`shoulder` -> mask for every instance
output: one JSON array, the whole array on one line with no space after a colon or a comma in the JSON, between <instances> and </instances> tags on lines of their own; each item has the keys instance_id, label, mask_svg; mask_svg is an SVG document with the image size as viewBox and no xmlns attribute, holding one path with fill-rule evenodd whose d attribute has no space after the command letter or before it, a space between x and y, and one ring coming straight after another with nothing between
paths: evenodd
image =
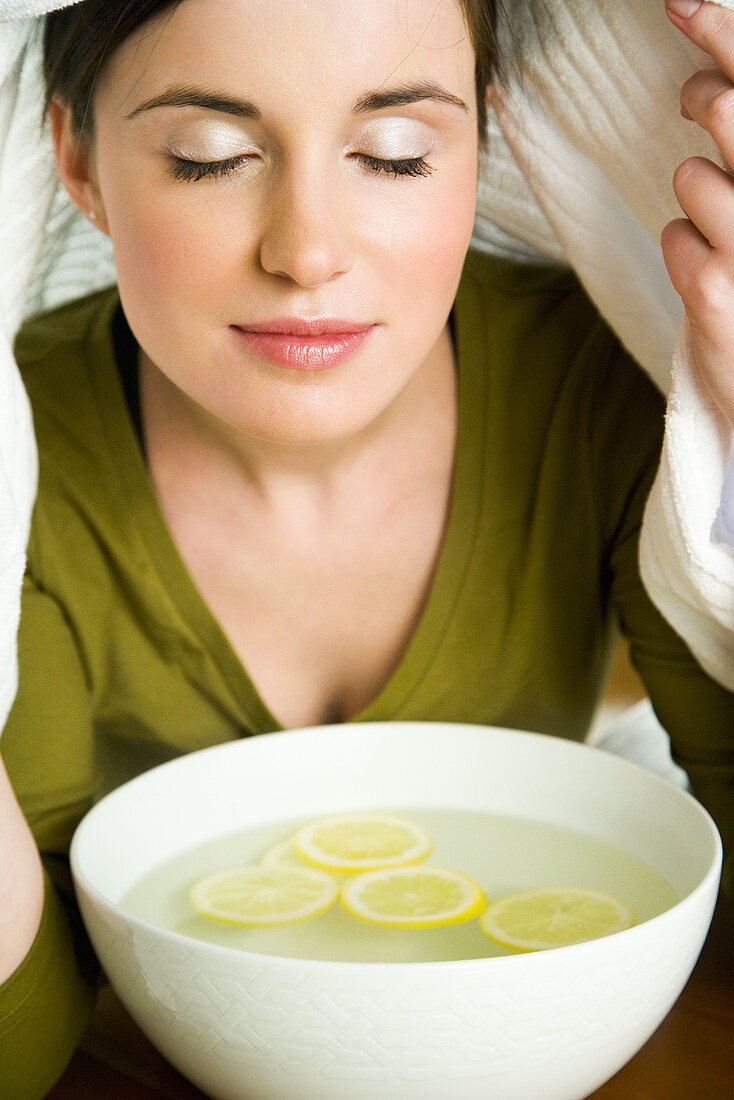
<instances>
[{"instance_id":1,"label":"shoulder","mask_svg":"<svg viewBox=\"0 0 734 1100\"><path fill-rule=\"evenodd\" d=\"M513 261L474 250L469 251L456 300L455 314L459 330L463 330L474 352L484 360L492 376L492 389L505 393L508 399L526 406L532 403L541 417L548 402L555 403L560 388L579 401L603 362L616 355L618 344L570 268Z\"/></svg>"},{"instance_id":2,"label":"shoulder","mask_svg":"<svg viewBox=\"0 0 734 1100\"><path fill-rule=\"evenodd\" d=\"M97 418L99 401L95 396L114 363L111 323L120 298L116 286L112 286L28 318L20 328L14 343L15 358L32 407L36 438L40 457L69 445L73 440L77 446L91 430L98 432Z\"/></svg>"},{"instance_id":3,"label":"shoulder","mask_svg":"<svg viewBox=\"0 0 734 1100\"><path fill-rule=\"evenodd\" d=\"M624 348L600 313L570 268L512 261L473 249L468 252L457 301L483 343L494 371L505 375L509 388L522 387L528 396L528 380L534 382L529 391L543 390L545 380L555 394L559 385L585 403L593 417L608 415L613 407L621 406L636 417L661 419L665 401L650 379ZM501 350L501 356L492 353Z\"/></svg>"},{"instance_id":4,"label":"shoulder","mask_svg":"<svg viewBox=\"0 0 734 1100\"><path fill-rule=\"evenodd\" d=\"M90 352L90 341L99 326L110 320L118 301L117 286L112 286L27 318L19 329L14 342L14 354L22 377L32 401L57 375L68 382L72 373L88 359Z\"/></svg>"},{"instance_id":5,"label":"shoulder","mask_svg":"<svg viewBox=\"0 0 734 1100\"><path fill-rule=\"evenodd\" d=\"M81 545L82 529L88 518L101 514L110 504L114 462L106 437L104 404L109 405L114 364L111 322L120 297L114 286L28 318L19 330L14 347L16 360L30 401L39 460L38 490L33 515L28 554L29 566L46 579L48 571L40 565L66 553L74 557L73 541Z\"/></svg>"},{"instance_id":6,"label":"shoulder","mask_svg":"<svg viewBox=\"0 0 734 1100\"><path fill-rule=\"evenodd\" d=\"M561 306L580 311L592 322L598 315L583 290L574 272L568 267L555 264L540 264L512 260L471 247L466 257L459 293L467 298L466 306L490 308L501 302L512 311L506 320L508 329L516 317L525 319L530 315L545 317Z\"/></svg>"},{"instance_id":7,"label":"shoulder","mask_svg":"<svg viewBox=\"0 0 734 1100\"><path fill-rule=\"evenodd\" d=\"M599 531L608 542L639 487L642 501L657 468L663 437L665 402L657 388L624 348L570 270L514 262L472 251L468 256L457 302L458 329L478 364L475 376L480 376L493 443L527 464L536 478L553 467L560 487L575 481L594 505Z\"/></svg>"}]
</instances>

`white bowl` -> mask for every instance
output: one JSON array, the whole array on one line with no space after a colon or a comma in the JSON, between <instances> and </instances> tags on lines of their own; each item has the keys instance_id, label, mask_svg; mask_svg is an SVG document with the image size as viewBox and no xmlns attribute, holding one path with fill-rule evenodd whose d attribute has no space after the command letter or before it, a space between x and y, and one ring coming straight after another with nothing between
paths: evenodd
<instances>
[{"instance_id":1,"label":"white bowl","mask_svg":"<svg viewBox=\"0 0 734 1100\"><path fill-rule=\"evenodd\" d=\"M628 761L561 739L500 729L429 723L380 723L318 728L256 737L197 752L151 770L108 795L85 817L72 840L71 863L83 917L99 958L115 990L148 1037L180 1071L217 1100L523 1100L581 1100L603 1084L641 1047L672 1007L696 961L711 919L720 874L721 844L715 826L701 806L683 791ZM460 809L525 817L574 828L622 847L662 873L683 900L662 914L621 933L573 946L526 955L439 963L339 963L270 956L213 945L153 926L124 911L119 901L137 880L164 860L209 840L264 823L367 807Z\"/></svg>"}]
</instances>

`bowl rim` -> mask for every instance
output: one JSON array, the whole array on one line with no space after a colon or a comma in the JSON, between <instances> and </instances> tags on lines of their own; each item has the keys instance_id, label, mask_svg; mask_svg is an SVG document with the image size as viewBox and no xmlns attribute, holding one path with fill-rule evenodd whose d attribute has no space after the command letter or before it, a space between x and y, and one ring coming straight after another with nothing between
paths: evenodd
<instances>
[{"instance_id":1,"label":"bowl rim","mask_svg":"<svg viewBox=\"0 0 734 1100\"><path fill-rule=\"evenodd\" d=\"M446 731L457 730L479 732L539 742L553 746L553 751L604 757L612 767L626 769L643 776L647 782L669 791L688 803L705 819L715 843L721 846L721 838L715 821L700 801L687 790L642 764L607 750L600 746L555 735L512 727L485 725L478 723L463 723L396 719L381 721L337 723L327 725L303 727L247 735L178 754L171 759L146 769L107 792L86 812L75 828L70 845L70 853L80 842L90 818L96 815L102 805L108 805L119 797L129 797L128 791L151 782L156 774L192 767L192 760L240 751L251 744L274 743L298 739L301 743L304 735L311 737L327 734L342 738L346 736L361 736L374 730L389 730L393 737L399 729Z\"/></svg>"},{"instance_id":2,"label":"bowl rim","mask_svg":"<svg viewBox=\"0 0 734 1100\"><path fill-rule=\"evenodd\" d=\"M705 895L711 893L711 914L715 903L722 865L722 844L720 834L710 814L693 795L642 765L585 743L533 731L468 723L420 722L398 720L389 722L347 723L278 731L225 742L183 754L144 771L106 794L84 816L74 831L69 852L70 864L75 890L81 906L83 893L97 906L143 931L179 945L226 957L246 957L268 965L296 964L309 970L323 968L351 968L372 973L387 967L391 973L403 968L413 972L441 969L468 969L491 964L495 967L528 965L527 960L533 957L568 957L568 952L587 952L602 940L618 942L620 937L626 937L625 942L650 933L651 925L664 934L665 923L680 919L681 910L689 907L696 910ZM464 729L489 731L552 742L562 751L601 753L618 767L633 769L654 785L660 785L691 804L708 828L715 849L709 864L697 885L677 902L656 916L611 935L575 944L538 951L470 959L409 962L380 962L314 959L285 955L275 955L217 944L168 929L131 913L92 884L80 867L79 853L87 832L94 827L94 821L99 808L119 797L130 797L130 790L151 780L153 773L195 766L190 761L204 753L213 754L241 751L240 746L265 738L289 741L305 733L317 736L325 731L338 735L335 731L346 730L364 735L374 728L387 726L395 733L395 727L431 727L448 731L458 726Z\"/></svg>"}]
</instances>

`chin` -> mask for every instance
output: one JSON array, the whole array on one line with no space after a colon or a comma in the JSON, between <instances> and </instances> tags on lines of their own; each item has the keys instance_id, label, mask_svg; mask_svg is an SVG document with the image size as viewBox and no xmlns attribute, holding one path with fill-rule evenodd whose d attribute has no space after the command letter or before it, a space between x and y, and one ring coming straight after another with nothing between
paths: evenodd
<instances>
[{"instance_id":1,"label":"chin","mask_svg":"<svg viewBox=\"0 0 734 1100\"><path fill-rule=\"evenodd\" d=\"M363 422L346 424L333 422L293 422L279 420L266 425L248 426L243 429L247 434L265 442L287 446L316 446L345 440L359 433L361 429L368 425Z\"/></svg>"},{"instance_id":2,"label":"chin","mask_svg":"<svg viewBox=\"0 0 734 1100\"><path fill-rule=\"evenodd\" d=\"M310 405L299 404L294 408L285 403L279 407L262 410L260 415L254 415L251 407L234 426L244 433L263 441L292 446L303 446L333 443L353 437L371 425L384 411L391 401L387 397L384 402L376 402L368 406L346 407L344 402L338 400Z\"/></svg>"}]
</instances>

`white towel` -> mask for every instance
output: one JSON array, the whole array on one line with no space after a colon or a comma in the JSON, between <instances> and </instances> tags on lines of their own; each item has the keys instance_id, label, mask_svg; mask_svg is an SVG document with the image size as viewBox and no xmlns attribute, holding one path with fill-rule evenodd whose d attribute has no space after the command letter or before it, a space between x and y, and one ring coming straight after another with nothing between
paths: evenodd
<instances>
[{"instance_id":1,"label":"white towel","mask_svg":"<svg viewBox=\"0 0 734 1100\"><path fill-rule=\"evenodd\" d=\"M114 281L114 268L108 239L93 229L66 198L56 176L49 131L40 129L43 90L41 76L41 20L29 17L68 5L61 0L0 0L0 677L0 730L11 707L17 684L16 635L20 611L20 592L31 513L36 488L37 462L30 409L12 353L12 341L24 315Z\"/></svg>"},{"instance_id":2,"label":"white towel","mask_svg":"<svg viewBox=\"0 0 734 1100\"><path fill-rule=\"evenodd\" d=\"M662 0L505 0L521 60L522 81L514 80L497 101L498 121L483 168L479 197L478 238L494 249L504 250L509 235L550 259L570 261L601 311L628 348L669 398L663 459L646 511L641 543L642 578L656 604L691 647L704 669L727 686L734 689L734 549L710 537L720 503L732 432L710 400L695 385L691 368L688 324L665 271L658 240L664 224L681 213L672 188L673 169L689 155L703 155L720 162L720 154L706 133L680 116L680 85L697 69L712 62L669 22ZM733 487L721 510L734 507ZM717 0L722 5L734 9L734 0Z\"/></svg>"},{"instance_id":3,"label":"white towel","mask_svg":"<svg viewBox=\"0 0 734 1100\"><path fill-rule=\"evenodd\" d=\"M678 213L670 183L674 166L692 152L712 153L710 141L678 115L678 86L703 58L667 21L662 0L507 0L528 70L523 85L513 84L499 108L503 137L495 127L480 186L476 240L484 246L519 256L541 256L574 265L603 314L658 384L667 392L675 336L680 324L680 304L666 277L657 242L663 223ZM0 471L0 727L11 704L17 681L15 643L24 555L36 481L36 459L29 408L12 355L12 340L23 315L115 280L109 240L91 228L67 200L57 183L48 131L39 131L41 98L39 16L76 0L0 0ZM722 487L728 437L714 411L692 387L684 327L675 359L663 464L646 513L642 552L645 579L654 599L691 645L703 665L726 685L734 683L734 557L728 548L711 544L709 535Z\"/></svg>"}]
</instances>

